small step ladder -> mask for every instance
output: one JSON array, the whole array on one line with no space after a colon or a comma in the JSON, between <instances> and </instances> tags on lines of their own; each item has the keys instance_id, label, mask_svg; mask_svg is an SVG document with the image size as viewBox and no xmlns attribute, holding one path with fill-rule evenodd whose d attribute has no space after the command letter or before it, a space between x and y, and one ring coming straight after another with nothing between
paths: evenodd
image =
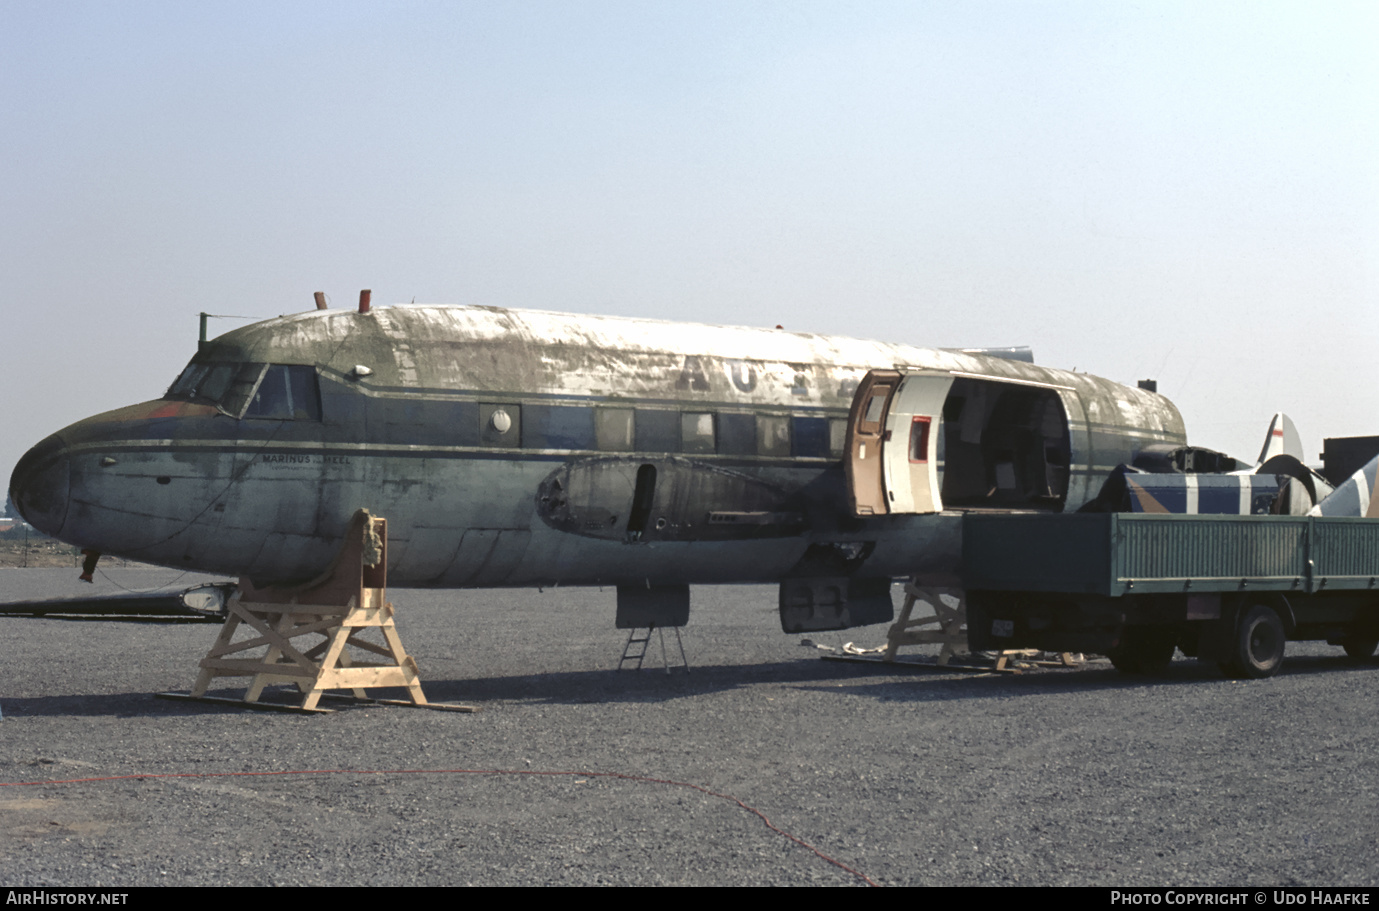
<instances>
[{"instance_id":1,"label":"small step ladder","mask_svg":"<svg viewBox=\"0 0 1379 911\"><path fill-rule=\"evenodd\" d=\"M639 636L640 628L630 630L618 668L623 669L624 664L636 660L635 670L641 670L653 631L658 633L666 673L671 674L664 639L664 628L652 625L645 628L645 635ZM689 669L678 627L671 627L675 632L676 640L680 653L681 660L687 674Z\"/></svg>"}]
</instances>

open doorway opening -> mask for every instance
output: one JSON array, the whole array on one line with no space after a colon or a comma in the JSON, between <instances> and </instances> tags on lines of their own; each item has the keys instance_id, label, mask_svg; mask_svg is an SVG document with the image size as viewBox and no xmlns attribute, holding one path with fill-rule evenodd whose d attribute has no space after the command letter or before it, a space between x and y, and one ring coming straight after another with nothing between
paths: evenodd
<instances>
[{"instance_id":1,"label":"open doorway opening","mask_svg":"<svg viewBox=\"0 0 1379 911\"><path fill-rule=\"evenodd\" d=\"M941 494L945 507L990 508L1022 508L1061 511L1067 495L1071 449L1065 409L1055 389L959 376L955 378L943 408L943 476Z\"/></svg>"}]
</instances>

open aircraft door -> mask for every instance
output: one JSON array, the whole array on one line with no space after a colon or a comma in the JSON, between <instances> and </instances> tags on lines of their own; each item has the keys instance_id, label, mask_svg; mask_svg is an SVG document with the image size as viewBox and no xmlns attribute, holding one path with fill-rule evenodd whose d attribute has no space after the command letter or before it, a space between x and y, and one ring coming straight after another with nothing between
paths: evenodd
<instances>
[{"instance_id":1,"label":"open aircraft door","mask_svg":"<svg viewBox=\"0 0 1379 911\"><path fill-rule=\"evenodd\" d=\"M938 467L940 430L944 404L953 383L951 373L921 372L917 371L905 374L892 400L887 417L887 428L882 448L884 479L890 512L902 514L936 513L942 510Z\"/></svg>"},{"instance_id":2,"label":"open aircraft door","mask_svg":"<svg viewBox=\"0 0 1379 911\"><path fill-rule=\"evenodd\" d=\"M869 515L933 513L942 509L938 471L939 437L944 402L953 383L952 374L923 371L902 374L898 371L871 370L860 383L849 414L846 468L849 492L855 515Z\"/></svg>"}]
</instances>

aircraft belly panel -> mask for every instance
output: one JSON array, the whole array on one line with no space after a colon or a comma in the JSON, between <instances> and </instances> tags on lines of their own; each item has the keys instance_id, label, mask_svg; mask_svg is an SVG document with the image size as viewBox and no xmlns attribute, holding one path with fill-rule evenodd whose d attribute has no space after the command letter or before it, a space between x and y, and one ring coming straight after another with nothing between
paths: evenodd
<instances>
[{"instance_id":1,"label":"aircraft belly panel","mask_svg":"<svg viewBox=\"0 0 1379 911\"><path fill-rule=\"evenodd\" d=\"M460 586L500 584L525 553L534 504L533 494L549 463L514 460L388 456L367 458L367 474L379 480L367 487L371 497L361 505L387 518L399 531L391 536L390 577L395 585Z\"/></svg>"},{"instance_id":2,"label":"aircraft belly panel","mask_svg":"<svg viewBox=\"0 0 1379 911\"><path fill-rule=\"evenodd\" d=\"M927 515L899 516L886 520L883 527L876 528L874 533L875 547L866 564L866 575L898 577L916 574L955 574L960 570L962 519L960 512Z\"/></svg>"},{"instance_id":3,"label":"aircraft belly panel","mask_svg":"<svg viewBox=\"0 0 1379 911\"><path fill-rule=\"evenodd\" d=\"M389 574L394 579L403 578L413 580L412 585L443 585L445 573L454 562L465 530L457 527L434 527L418 523L406 531L407 538L389 537Z\"/></svg>"},{"instance_id":4,"label":"aircraft belly panel","mask_svg":"<svg viewBox=\"0 0 1379 911\"><path fill-rule=\"evenodd\" d=\"M267 535L259 553L245 574L254 579L283 580L301 581L310 578L327 568L339 549L340 539L273 532Z\"/></svg>"},{"instance_id":5,"label":"aircraft belly panel","mask_svg":"<svg viewBox=\"0 0 1379 911\"><path fill-rule=\"evenodd\" d=\"M479 529L471 528L464 533L455 560L445 573L446 584L464 587L498 586L504 584L525 555L531 539L531 532L525 529Z\"/></svg>"},{"instance_id":6,"label":"aircraft belly panel","mask_svg":"<svg viewBox=\"0 0 1379 911\"><path fill-rule=\"evenodd\" d=\"M501 584L512 586L531 585L620 585L715 584L776 582L798 564L810 542L800 538L783 538L735 542L667 542L648 544L628 544L569 535L543 528L532 531L530 544L520 564Z\"/></svg>"}]
</instances>

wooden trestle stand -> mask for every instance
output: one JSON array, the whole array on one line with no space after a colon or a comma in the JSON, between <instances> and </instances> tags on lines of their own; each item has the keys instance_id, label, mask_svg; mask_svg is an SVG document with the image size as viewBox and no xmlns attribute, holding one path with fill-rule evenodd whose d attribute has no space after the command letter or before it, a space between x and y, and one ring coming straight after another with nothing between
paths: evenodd
<instances>
[{"instance_id":1,"label":"wooden trestle stand","mask_svg":"<svg viewBox=\"0 0 1379 911\"><path fill-rule=\"evenodd\" d=\"M200 662L200 670L190 694L165 693L164 697L306 712L330 711L316 707L322 697L341 698L327 691L351 690L355 701L469 712L478 710L469 706L427 703L414 660L404 650L395 626L393 605L386 600L387 522L360 509L353 517L340 551L329 569L314 581L289 588L259 588L243 577L227 605L228 616L212 648ZM243 700L205 696L208 687L216 677L252 677ZM299 706L258 702L265 686L280 683L295 683L303 697ZM410 700L369 700L364 692L368 687L406 687ZM350 647L382 657L384 661L360 662L351 658ZM377 629L384 640L382 645L362 638L369 629ZM234 640L242 625L250 630L251 638ZM244 653L266 648L266 653L251 656Z\"/></svg>"},{"instance_id":2,"label":"wooden trestle stand","mask_svg":"<svg viewBox=\"0 0 1379 911\"><path fill-rule=\"evenodd\" d=\"M906 597L899 619L889 630L883 660L888 663L894 662L899 648L904 645L921 644L941 644L942 648L937 659L938 666L946 666L955 658L965 657L967 649L965 593L960 587L925 585L921 577L912 577L904 586ZM916 603L923 603L931 610L931 614L914 617L912 613ZM944 594L956 600L956 605L950 607L944 600Z\"/></svg>"}]
</instances>

